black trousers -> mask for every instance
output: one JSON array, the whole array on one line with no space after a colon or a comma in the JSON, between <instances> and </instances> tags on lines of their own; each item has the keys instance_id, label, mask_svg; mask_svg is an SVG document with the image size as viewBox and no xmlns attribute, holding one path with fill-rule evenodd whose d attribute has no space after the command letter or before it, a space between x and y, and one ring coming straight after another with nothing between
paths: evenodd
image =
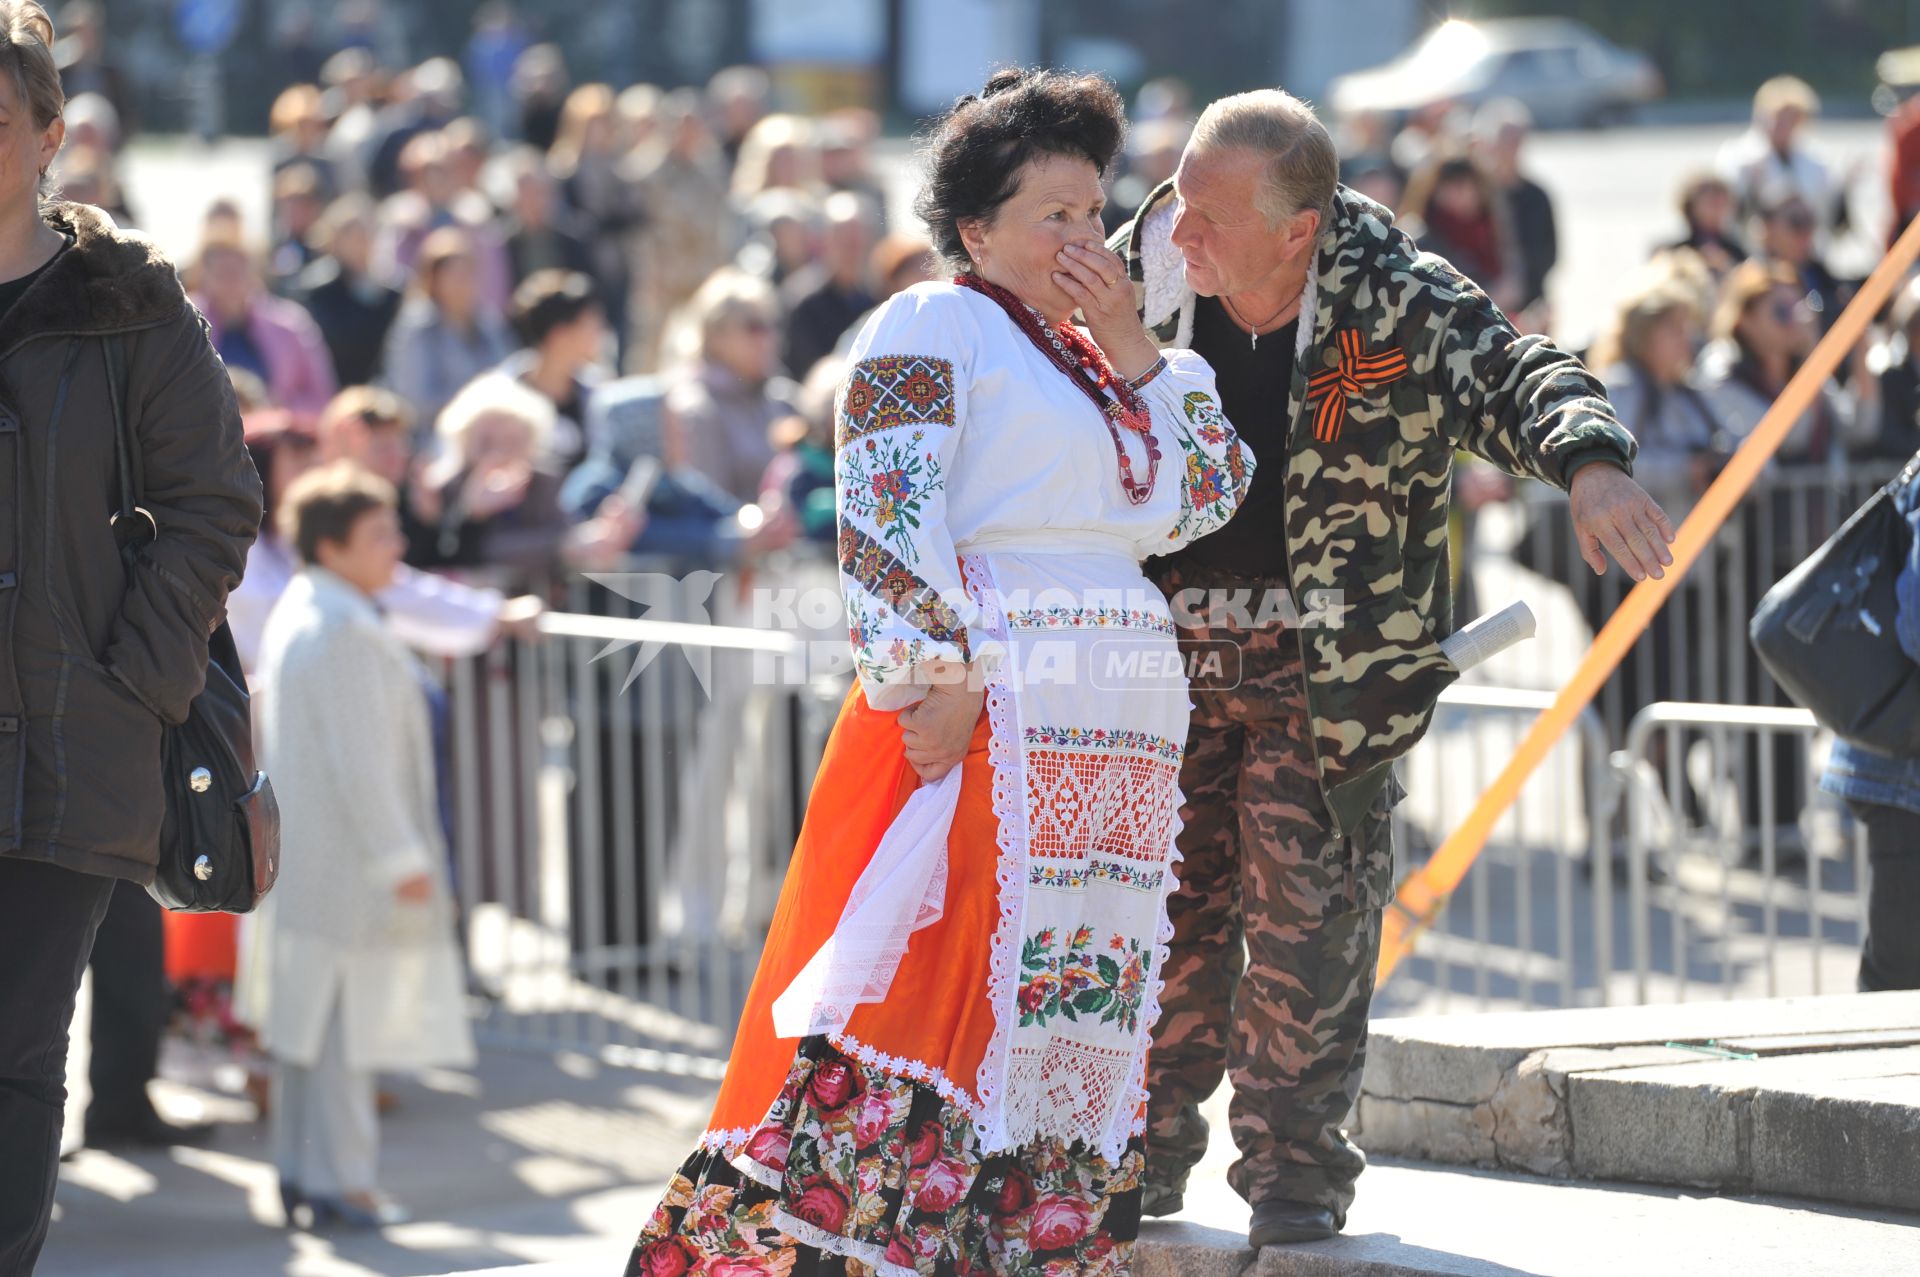
<instances>
[{"instance_id":1,"label":"black trousers","mask_svg":"<svg viewBox=\"0 0 1920 1277\"><path fill-rule=\"evenodd\" d=\"M1868 907L1868 931L1863 943L1858 985L1862 992L1920 990L1920 813L1898 807L1850 800L1849 806L1866 827L1871 879Z\"/></svg>"},{"instance_id":2,"label":"black trousers","mask_svg":"<svg viewBox=\"0 0 1920 1277\"><path fill-rule=\"evenodd\" d=\"M83 875L42 863L0 856L0 1277L30 1277L45 1240L52 1208L66 1093L65 1078L70 1024L83 971L115 884L109 879Z\"/></svg>"},{"instance_id":3,"label":"black trousers","mask_svg":"<svg viewBox=\"0 0 1920 1277\"><path fill-rule=\"evenodd\" d=\"M114 885L111 901L93 946L89 1078L92 1095L85 1123L89 1139L108 1131L138 1129L157 1119L146 1086L156 1076L161 1039L170 1012L171 996L166 976L162 909L143 887L122 880Z\"/></svg>"}]
</instances>

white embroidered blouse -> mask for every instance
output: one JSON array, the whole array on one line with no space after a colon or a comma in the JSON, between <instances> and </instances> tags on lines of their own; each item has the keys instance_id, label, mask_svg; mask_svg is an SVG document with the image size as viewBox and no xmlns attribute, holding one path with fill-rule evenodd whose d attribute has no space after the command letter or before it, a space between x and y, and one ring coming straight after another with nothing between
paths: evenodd
<instances>
[{"instance_id":1,"label":"white embroidered blouse","mask_svg":"<svg viewBox=\"0 0 1920 1277\"><path fill-rule=\"evenodd\" d=\"M1219 411L1212 369L1192 351L1166 350L1167 368L1143 388L1161 458L1151 496L1136 505L1121 485L1113 438L1101 414L989 297L948 283L925 283L892 298L857 336L835 415L839 564L858 676L875 708L900 709L924 694L910 679L915 664L999 654L987 691L999 845L1000 923L993 940L991 998L998 1025L974 1094L961 1095L989 1152L1046 1135L1085 1139L1116 1156L1139 1126L1147 1031L1155 1017L1180 801L1178 779L1190 705L1167 602L1140 571L1140 563L1224 525L1245 493L1255 464ZM957 787L958 768L895 822L910 843L890 872L920 856L916 901L900 893L869 935L893 926L897 938L940 908L947 825L927 814ZM1149 474L1144 438L1121 429L1136 483ZM861 946L837 930L834 944L849 952Z\"/></svg>"},{"instance_id":2,"label":"white embroidered blouse","mask_svg":"<svg viewBox=\"0 0 1920 1277\"><path fill-rule=\"evenodd\" d=\"M887 710L917 701L921 691L907 682L910 667L931 659L964 660L977 642L957 616L927 600L922 608L888 606L890 597L917 584L948 600L964 598L955 553L1004 547L1084 548L1140 559L1169 552L1227 522L1255 464L1220 413L1211 367L1191 350L1167 350L1168 369L1144 388L1161 457L1152 496L1136 506L1122 490L1112 437L1090 400L1061 374L989 297L949 283L926 283L895 296L874 315L851 349L853 370L841 390L836 435L840 561L856 660L870 703ZM1149 467L1141 438L1122 430L1136 481L1144 481Z\"/></svg>"}]
</instances>

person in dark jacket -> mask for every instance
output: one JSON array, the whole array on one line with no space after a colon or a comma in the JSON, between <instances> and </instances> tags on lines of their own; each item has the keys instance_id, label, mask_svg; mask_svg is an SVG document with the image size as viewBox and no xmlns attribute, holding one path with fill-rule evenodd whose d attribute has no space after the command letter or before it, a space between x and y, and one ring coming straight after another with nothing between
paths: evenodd
<instances>
[{"instance_id":1,"label":"person in dark jacket","mask_svg":"<svg viewBox=\"0 0 1920 1277\"><path fill-rule=\"evenodd\" d=\"M1817 251L1818 216L1815 209L1800 195L1790 195L1762 206L1759 220L1760 236L1754 256L1763 261L1783 264L1795 273L1810 305L1816 309L1821 331L1830 329L1853 292L1851 285L1838 279Z\"/></svg>"},{"instance_id":2,"label":"person in dark jacket","mask_svg":"<svg viewBox=\"0 0 1920 1277\"><path fill-rule=\"evenodd\" d=\"M595 257L590 243L591 229L581 215L561 202L558 189L539 152L521 147L503 161L514 194L504 235L512 282L516 288L540 270L560 270L592 275Z\"/></svg>"},{"instance_id":3,"label":"person in dark jacket","mask_svg":"<svg viewBox=\"0 0 1920 1277\"><path fill-rule=\"evenodd\" d=\"M1682 185L1679 195L1679 208L1686 226L1686 236L1660 247L1667 249L1689 249L1700 254L1717 285L1750 254L1735 228L1735 195L1731 184L1724 178L1709 171L1690 176Z\"/></svg>"},{"instance_id":4,"label":"person in dark jacket","mask_svg":"<svg viewBox=\"0 0 1920 1277\"><path fill-rule=\"evenodd\" d=\"M163 726L181 721L204 684L208 639L239 576L261 516L261 488L243 446L239 415L227 377L171 266L150 243L124 235L93 207L43 202L40 181L64 140L52 23L33 0L0 0L0 112L13 122L0 137L0 501L0 753L0 1206L0 1273L31 1274L47 1233L64 1102L68 1029L81 976L116 880L148 883L155 869L163 810L160 758ZM104 357L109 339L123 354L124 398L156 537L127 567L108 522L117 502L114 416Z\"/></svg>"},{"instance_id":5,"label":"person in dark jacket","mask_svg":"<svg viewBox=\"0 0 1920 1277\"><path fill-rule=\"evenodd\" d=\"M1517 314L1524 299L1525 284L1520 255L1504 202L1500 201L1489 178L1471 158L1461 155L1444 158L1415 173L1406 188L1404 209L1409 229L1421 250L1444 258L1488 294L1497 307L1510 314Z\"/></svg>"},{"instance_id":6,"label":"person in dark jacket","mask_svg":"<svg viewBox=\"0 0 1920 1277\"><path fill-rule=\"evenodd\" d=\"M310 263L298 277L295 299L303 303L319 328L330 353L339 382L345 386L370 384L383 369L383 347L403 301L400 292L372 274L375 208L365 195L350 195L332 203L314 229L312 242L323 254Z\"/></svg>"},{"instance_id":7,"label":"person in dark jacket","mask_svg":"<svg viewBox=\"0 0 1920 1277\"><path fill-rule=\"evenodd\" d=\"M1857 986L1862 992L1920 989L1920 930L1913 922L1920 895L1920 756L1896 756L1836 738L1821 783L1822 790L1841 796L1865 827L1871 880ZM1902 652L1920 665L1920 456L1917 452L1895 497L1895 507L1910 525L1907 555L1898 568L1894 632Z\"/></svg>"},{"instance_id":8,"label":"person in dark jacket","mask_svg":"<svg viewBox=\"0 0 1920 1277\"><path fill-rule=\"evenodd\" d=\"M1869 357L1868 368L1879 377L1882 426L1876 439L1853 454L1857 459L1896 460L1910 456L1920 448L1920 280L1908 282L1891 307L1888 338Z\"/></svg>"},{"instance_id":9,"label":"person in dark jacket","mask_svg":"<svg viewBox=\"0 0 1920 1277\"><path fill-rule=\"evenodd\" d=\"M1523 172L1521 154L1533 122L1529 110L1515 99L1499 99L1485 105L1475 114L1473 148L1496 195L1506 205L1507 217L1519 258L1520 279L1518 311L1527 311L1545 301L1548 278L1558 260L1558 232L1550 193Z\"/></svg>"},{"instance_id":10,"label":"person in dark jacket","mask_svg":"<svg viewBox=\"0 0 1920 1277\"><path fill-rule=\"evenodd\" d=\"M876 239L877 213L862 197L845 191L829 196L824 207L825 228L822 259L788 280L782 291L788 307L783 359L788 372L796 380L805 380L816 362L833 352L847 330L878 302L871 288L871 258Z\"/></svg>"},{"instance_id":11,"label":"person in dark jacket","mask_svg":"<svg viewBox=\"0 0 1920 1277\"><path fill-rule=\"evenodd\" d=\"M584 458L587 448L583 424L591 397L607 374L600 362L607 346L608 328L605 313L591 279L577 272L546 270L531 275L515 291L511 320L526 348L505 360L499 369L551 401L556 415L555 428L548 442L548 459L563 473Z\"/></svg>"}]
</instances>

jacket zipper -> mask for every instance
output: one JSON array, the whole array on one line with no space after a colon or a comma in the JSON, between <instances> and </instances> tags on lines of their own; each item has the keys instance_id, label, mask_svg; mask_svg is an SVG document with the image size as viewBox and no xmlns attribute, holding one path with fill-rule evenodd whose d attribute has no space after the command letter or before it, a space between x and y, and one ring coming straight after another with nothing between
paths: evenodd
<instances>
[{"instance_id":1,"label":"jacket zipper","mask_svg":"<svg viewBox=\"0 0 1920 1277\"><path fill-rule=\"evenodd\" d=\"M1286 543L1283 556L1283 575L1296 618L1300 616L1303 601L1296 588L1292 570L1291 537L1291 487L1294 434L1302 420L1306 371L1301 358L1296 355L1288 401L1287 453L1282 485L1283 519ZM1339 816L1333 807L1326 782L1318 743L1317 722L1303 625L1296 623L1293 628L1302 677L1302 693L1307 717L1306 732L1315 767L1316 783L1328 814L1333 838L1343 837ZM1308 349L1318 348L1318 297L1310 333Z\"/></svg>"}]
</instances>

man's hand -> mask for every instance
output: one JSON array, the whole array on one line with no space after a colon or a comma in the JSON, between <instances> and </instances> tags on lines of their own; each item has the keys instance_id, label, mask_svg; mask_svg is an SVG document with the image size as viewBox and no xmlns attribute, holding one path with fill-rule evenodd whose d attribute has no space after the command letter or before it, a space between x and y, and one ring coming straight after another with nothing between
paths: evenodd
<instances>
[{"instance_id":1,"label":"man's hand","mask_svg":"<svg viewBox=\"0 0 1920 1277\"><path fill-rule=\"evenodd\" d=\"M1635 581L1662 578L1673 559L1667 547L1676 537L1671 521L1660 507L1626 472L1612 465L1595 462L1576 471L1569 491L1571 514L1581 555L1597 575L1605 575L1606 563L1603 547Z\"/></svg>"},{"instance_id":2,"label":"man's hand","mask_svg":"<svg viewBox=\"0 0 1920 1277\"><path fill-rule=\"evenodd\" d=\"M941 663L941 668L929 672L934 680L922 702L898 713L908 761L924 782L936 781L963 761L983 707L985 689L966 677L966 667Z\"/></svg>"}]
</instances>

